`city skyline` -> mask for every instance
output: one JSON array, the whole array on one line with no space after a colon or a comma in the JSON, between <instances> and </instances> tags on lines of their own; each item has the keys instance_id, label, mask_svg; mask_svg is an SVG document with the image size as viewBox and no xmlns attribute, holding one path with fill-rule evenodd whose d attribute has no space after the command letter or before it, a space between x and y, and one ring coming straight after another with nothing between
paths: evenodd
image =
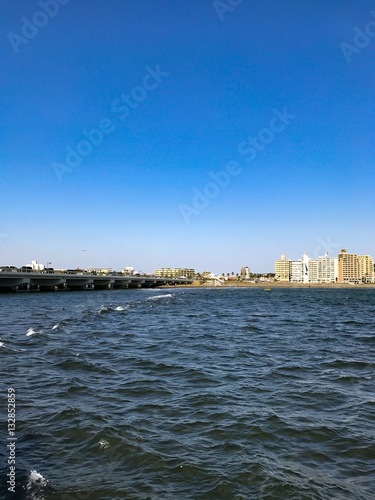
<instances>
[{"instance_id":1,"label":"city skyline","mask_svg":"<svg viewBox=\"0 0 375 500\"><path fill-rule=\"evenodd\" d=\"M32 266L33 270L39 271L49 267L53 269L65 270L69 269L74 270L78 269L89 270L112 270L118 272L123 272L131 270L131 273L149 274L159 276L167 275L161 271L167 270L174 272L170 275L178 277L183 274L178 271L188 271L188 275L199 274L210 274L219 276L224 275L237 275L243 277L243 274L275 274L277 278L280 271L284 278L288 275L288 282L291 271L284 266L289 263L294 264L301 263L301 264L317 262L322 259L334 260L338 260L341 255L347 253L347 249L341 249L337 255L333 254L330 255L328 250L319 255L316 251L314 256L311 256L307 253L303 251L302 258L287 258L286 254L281 254L281 259L274 261L273 270L261 271L257 270L257 263L252 262L250 266L244 264L239 268L231 268L230 272L227 264L225 271L212 270L212 265L205 268L201 266L196 268L165 266L153 270L141 268L139 270L133 266L123 265L116 268L111 266L112 262L112 257L108 258L109 266L95 266L91 265L87 266L52 266L52 262L43 263L39 261L35 260L19 265L13 266L19 268ZM364 253L354 253L348 252L349 255L356 255L360 260L369 257L373 261L372 257L368 254ZM11 266L13 265L9 263L0 263L0 267ZM277 263L281 263L281 268L277 269ZM337 266L336 275L339 272ZM375 277L375 269L372 270ZM285 282L285 278L280 280ZM375 266L370 265L371 269ZM82 251L87 252L87 250Z\"/></svg>"},{"instance_id":2,"label":"city skyline","mask_svg":"<svg viewBox=\"0 0 375 500\"><path fill-rule=\"evenodd\" d=\"M372 161L375 151L372 135L374 129L372 76L375 51L374 4L367 0L340 2L309 1L298 5L273 0L229 3L187 1L166 5L141 0L135 4L126 1L94 2L42 0L35 2L0 5L3 20L0 41L2 68L9 81L0 88L4 112L0 120L2 180L1 188L0 265L24 265L32 259L58 267L132 267L147 272L166 266L181 266L221 273L238 272L244 265L259 273L273 272L275 257L280 253L317 256L338 254L341 248L361 249L364 254L375 255L375 237L367 221L375 202L369 190L375 179Z\"/></svg>"},{"instance_id":3,"label":"city skyline","mask_svg":"<svg viewBox=\"0 0 375 500\"><path fill-rule=\"evenodd\" d=\"M355 253L348 252L346 248L341 250L337 257L328 255L328 252L317 258L310 258L308 254L304 253L300 259L287 259L285 254L282 254L280 260L275 260L275 280L283 282L324 283L343 283L374 282L375 278L375 271L374 260L371 255L365 254L360 255Z\"/></svg>"}]
</instances>

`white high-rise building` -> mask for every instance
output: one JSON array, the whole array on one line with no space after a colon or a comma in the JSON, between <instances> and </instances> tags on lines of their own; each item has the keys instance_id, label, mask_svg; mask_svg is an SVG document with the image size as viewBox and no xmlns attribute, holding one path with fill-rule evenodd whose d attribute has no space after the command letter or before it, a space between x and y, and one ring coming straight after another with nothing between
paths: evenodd
<instances>
[{"instance_id":1,"label":"white high-rise building","mask_svg":"<svg viewBox=\"0 0 375 500\"><path fill-rule=\"evenodd\" d=\"M290 281L293 282L303 282L304 270L304 265L303 261L301 259L297 260L292 260L291 263L291 272Z\"/></svg>"},{"instance_id":2,"label":"white high-rise building","mask_svg":"<svg viewBox=\"0 0 375 500\"><path fill-rule=\"evenodd\" d=\"M277 281L288 281L298 283L333 283L338 281L339 269L339 258L329 258L327 251L324 256L322 256L317 259L310 259L306 253L304 253L302 259L285 261L286 259L284 255L280 261L276 261L275 265L276 275L275 277ZM363 258L363 262L362 267L365 268L365 262L370 261L367 265L368 269L371 269L372 262L368 258ZM370 276L370 271L367 272Z\"/></svg>"},{"instance_id":3,"label":"white high-rise building","mask_svg":"<svg viewBox=\"0 0 375 500\"><path fill-rule=\"evenodd\" d=\"M338 258L332 258L328 257L328 252L326 252L324 257L318 257L318 281L321 283L330 283L337 282L338 278Z\"/></svg>"},{"instance_id":4,"label":"white high-rise building","mask_svg":"<svg viewBox=\"0 0 375 500\"><path fill-rule=\"evenodd\" d=\"M309 259L308 277L308 281L311 283L317 283L319 282L318 263L318 259Z\"/></svg>"},{"instance_id":5,"label":"white high-rise building","mask_svg":"<svg viewBox=\"0 0 375 500\"><path fill-rule=\"evenodd\" d=\"M250 268L247 266L241 268L241 279L246 280L250 280Z\"/></svg>"},{"instance_id":6,"label":"white high-rise building","mask_svg":"<svg viewBox=\"0 0 375 500\"><path fill-rule=\"evenodd\" d=\"M250 267L246 266L245 267L241 267L241 279L246 280L248 281L250 278Z\"/></svg>"},{"instance_id":7,"label":"white high-rise building","mask_svg":"<svg viewBox=\"0 0 375 500\"><path fill-rule=\"evenodd\" d=\"M307 254L305 253L304 253L302 258L303 272L303 281L304 283L308 283L309 281L309 262L310 260Z\"/></svg>"},{"instance_id":8,"label":"white high-rise building","mask_svg":"<svg viewBox=\"0 0 375 500\"><path fill-rule=\"evenodd\" d=\"M338 277L338 258L332 258L328 257L328 252L326 252L324 256L317 259L310 259L306 253L304 253L302 259L291 261L291 276L290 281L294 282L313 283L332 283L337 281Z\"/></svg>"}]
</instances>

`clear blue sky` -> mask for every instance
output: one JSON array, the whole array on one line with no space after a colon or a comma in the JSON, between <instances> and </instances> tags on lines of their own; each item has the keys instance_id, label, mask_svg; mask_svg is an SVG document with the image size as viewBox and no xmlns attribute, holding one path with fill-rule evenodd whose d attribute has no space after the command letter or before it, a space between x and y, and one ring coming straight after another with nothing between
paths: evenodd
<instances>
[{"instance_id":1,"label":"clear blue sky","mask_svg":"<svg viewBox=\"0 0 375 500\"><path fill-rule=\"evenodd\" d=\"M374 111L375 37L358 41L363 47L346 59L340 43L354 44L356 26L362 29L373 19L374 1L358 0L244 0L228 10L210 0L183 0L172 2L153 0L65 0L66 5L47 4L45 15L37 1L18 1L0 3L1 33L0 37L1 77L0 155L1 175L0 264L23 265L33 259L59 267L109 266L119 269L127 265L148 272L160 267L194 267L199 271L238 272L244 264L256 272L273 272L275 259L285 252L288 258L299 258L305 251L313 257L327 249L334 255L343 247L355 253L375 253L375 239L373 227L374 201L375 116ZM87 132L101 125L108 126L101 142L91 150L73 170L63 172L59 179L52 165L66 165L67 147L77 148ZM238 162L237 175L230 175L224 187L209 187L210 174L223 170L229 162ZM287 124L277 121L278 132L268 132L275 108L281 113L285 107L294 118ZM265 141L251 162L247 138L260 134ZM194 206L194 189L215 194L206 202ZM180 205L193 209L184 219ZM24 18L40 25L37 32ZM159 68L163 75L151 76Z\"/></svg>"}]
</instances>

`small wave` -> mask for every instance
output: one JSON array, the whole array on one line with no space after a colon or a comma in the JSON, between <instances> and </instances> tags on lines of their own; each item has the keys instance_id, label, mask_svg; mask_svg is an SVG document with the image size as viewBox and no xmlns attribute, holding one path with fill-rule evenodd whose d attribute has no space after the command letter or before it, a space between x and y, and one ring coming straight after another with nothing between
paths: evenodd
<instances>
[{"instance_id":1,"label":"small wave","mask_svg":"<svg viewBox=\"0 0 375 500\"><path fill-rule=\"evenodd\" d=\"M57 324L53 326L52 329L53 330L57 330L59 328L59 324Z\"/></svg>"},{"instance_id":2,"label":"small wave","mask_svg":"<svg viewBox=\"0 0 375 500\"><path fill-rule=\"evenodd\" d=\"M357 341L358 340L362 342L366 342L373 343L375 342L375 336L359 336L361 337L357 337Z\"/></svg>"},{"instance_id":3,"label":"small wave","mask_svg":"<svg viewBox=\"0 0 375 500\"><path fill-rule=\"evenodd\" d=\"M109 313L112 309L105 306L102 306L99 311L99 314L105 314Z\"/></svg>"},{"instance_id":4,"label":"small wave","mask_svg":"<svg viewBox=\"0 0 375 500\"><path fill-rule=\"evenodd\" d=\"M0 342L0 347L4 347L4 343L2 342Z\"/></svg>"},{"instance_id":5,"label":"small wave","mask_svg":"<svg viewBox=\"0 0 375 500\"><path fill-rule=\"evenodd\" d=\"M248 331L261 332L263 331L262 328L260 328L254 325L244 325L242 328Z\"/></svg>"},{"instance_id":6,"label":"small wave","mask_svg":"<svg viewBox=\"0 0 375 500\"><path fill-rule=\"evenodd\" d=\"M38 330L33 328L29 328L26 334L26 336L31 336L37 334L39 334L44 333L40 330Z\"/></svg>"},{"instance_id":7,"label":"small wave","mask_svg":"<svg viewBox=\"0 0 375 500\"><path fill-rule=\"evenodd\" d=\"M147 301L148 300L156 300L162 298L169 298L174 296L171 294L164 294L162 295L157 295L152 297L148 297Z\"/></svg>"},{"instance_id":8,"label":"small wave","mask_svg":"<svg viewBox=\"0 0 375 500\"><path fill-rule=\"evenodd\" d=\"M31 470L30 473L28 484L27 486L30 487L34 484L38 484L43 486L47 485L47 480L39 473L35 470Z\"/></svg>"},{"instance_id":9,"label":"small wave","mask_svg":"<svg viewBox=\"0 0 375 500\"><path fill-rule=\"evenodd\" d=\"M26 487L27 493L27 497L31 500L39 500L44 498L43 492L45 492L45 488L49 486L48 481L39 473L35 470L31 470Z\"/></svg>"},{"instance_id":10,"label":"small wave","mask_svg":"<svg viewBox=\"0 0 375 500\"><path fill-rule=\"evenodd\" d=\"M373 367L374 363L370 361L366 361L351 359L336 359L325 364L329 366L336 368L344 368L353 367L358 369L359 368L366 368Z\"/></svg>"},{"instance_id":11,"label":"small wave","mask_svg":"<svg viewBox=\"0 0 375 500\"><path fill-rule=\"evenodd\" d=\"M339 381L346 382L358 382L362 380L372 380L372 377L370 376L363 376L347 375L343 375L339 377Z\"/></svg>"},{"instance_id":12,"label":"small wave","mask_svg":"<svg viewBox=\"0 0 375 500\"><path fill-rule=\"evenodd\" d=\"M126 307L122 306L118 306L114 309L117 311L123 311L127 309Z\"/></svg>"}]
</instances>

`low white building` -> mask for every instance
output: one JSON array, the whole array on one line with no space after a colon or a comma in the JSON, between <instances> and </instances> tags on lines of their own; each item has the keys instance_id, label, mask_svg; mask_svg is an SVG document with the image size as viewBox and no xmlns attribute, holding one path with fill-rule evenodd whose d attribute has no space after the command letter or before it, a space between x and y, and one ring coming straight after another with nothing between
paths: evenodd
<instances>
[{"instance_id":1,"label":"low white building","mask_svg":"<svg viewBox=\"0 0 375 500\"><path fill-rule=\"evenodd\" d=\"M135 273L134 268L132 267L127 267L121 271L123 272L121 273L129 275L134 275Z\"/></svg>"},{"instance_id":2,"label":"low white building","mask_svg":"<svg viewBox=\"0 0 375 500\"><path fill-rule=\"evenodd\" d=\"M224 277L213 273L210 273L207 277L207 279L214 280L224 280Z\"/></svg>"},{"instance_id":3,"label":"low white building","mask_svg":"<svg viewBox=\"0 0 375 500\"><path fill-rule=\"evenodd\" d=\"M42 264L37 264L39 263L35 260L34 260L32 261L31 262L31 266L33 271L43 271L45 268L46 267Z\"/></svg>"}]
</instances>

